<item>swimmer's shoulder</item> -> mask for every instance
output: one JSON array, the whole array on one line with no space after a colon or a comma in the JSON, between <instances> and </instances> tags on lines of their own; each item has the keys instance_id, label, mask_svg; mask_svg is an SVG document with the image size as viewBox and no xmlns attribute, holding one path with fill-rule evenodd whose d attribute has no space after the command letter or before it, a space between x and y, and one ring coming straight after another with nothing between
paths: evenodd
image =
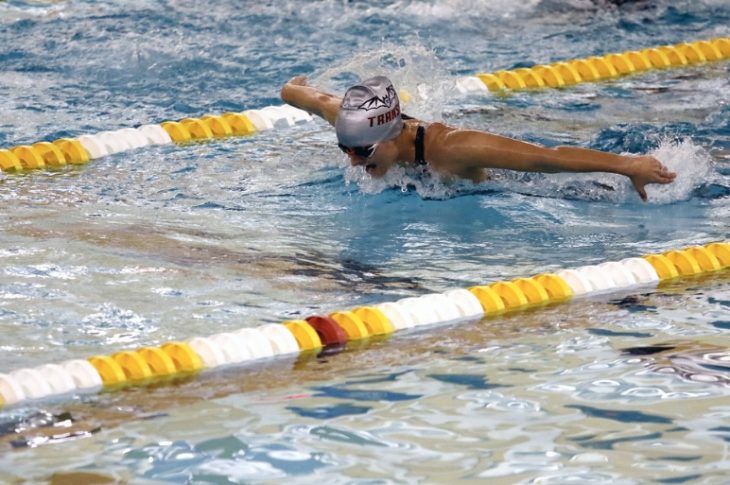
<instances>
[{"instance_id":1,"label":"swimmer's shoulder","mask_svg":"<svg viewBox=\"0 0 730 485\"><path fill-rule=\"evenodd\" d=\"M430 165L439 172L477 183L489 179L489 175L487 171L478 167L465 166L458 162L459 158L457 153L459 150L459 144L456 139L451 137L452 134L463 133L465 130L451 126L441 122L433 122L428 125L425 138L426 150L426 158Z\"/></svg>"},{"instance_id":2,"label":"swimmer's shoulder","mask_svg":"<svg viewBox=\"0 0 730 485\"><path fill-rule=\"evenodd\" d=\"M426 143L430 139L438 139L457 129L441 122L429 122L409 117L404 119L404 121L407 125L416 127L422 125L425 129Z\"/></svg>"},{"instance_id":3,"label":"swimmer's shoulder","mask_svg":"<svg viewBox=\"0 0 730 485\"><path fill-rule=\"evenodd\" d=\"M425 141L427 152L428 154L429 151L434 154L439 153L445 148L445 143L449 135L450 134L457 130L457 129L441 122L434 122L423 125L426 127L425 137Z\"/></svg>"}]
</instances>

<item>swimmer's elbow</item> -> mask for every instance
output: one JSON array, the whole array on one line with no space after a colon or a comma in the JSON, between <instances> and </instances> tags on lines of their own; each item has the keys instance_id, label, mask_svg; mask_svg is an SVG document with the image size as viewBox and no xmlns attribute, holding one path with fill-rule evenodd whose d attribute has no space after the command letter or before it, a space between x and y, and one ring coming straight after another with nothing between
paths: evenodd
<instances>
[{"instance_id":1,"label":"swimmer's elbow","mask_svg":"<svg viewBox=\"0 0 730 485\"><path fill-rule=\"evenodd\" d=\"M286 83L282 88L280 92L281 99L286 103L297 108L322 118L334 125L339 105L339 100L332 95L309 87L304 87L296 84Z\"/></svg>"}]
</instances>

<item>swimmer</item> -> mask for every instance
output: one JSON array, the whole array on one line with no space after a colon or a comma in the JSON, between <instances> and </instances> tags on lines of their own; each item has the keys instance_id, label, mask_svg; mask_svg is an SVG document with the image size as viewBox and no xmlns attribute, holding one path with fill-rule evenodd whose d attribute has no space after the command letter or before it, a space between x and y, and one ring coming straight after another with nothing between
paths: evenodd
<instances>
[{"instance_id":1,"label":"swimmer","mask_svg":"<svg viewBox=\"0 0 730 485\"><path fill-rule=\"evenodd\" d=\"M451 127L439 122L425 123L401 113L398 96L391 82L384 76L371 77L348 89L343 98L322 91L308 85L306 76L295 76L281 88L281 97L286 103L321 117L334 126L340 149L348 155L353 166L363 166L369 175L381 178L393 165L423 166L446 177L466 179L478 183L488 179L488 169L505 169L528 172L556 173L561 172L604 172L621 174L629 178L642 200L647 201L645 186L652 183L663 184L671 183L677 176L654 157L645 155L621 155L578 147L564 146L550 148L482 131Z\"/></svg>"}]
</instances>

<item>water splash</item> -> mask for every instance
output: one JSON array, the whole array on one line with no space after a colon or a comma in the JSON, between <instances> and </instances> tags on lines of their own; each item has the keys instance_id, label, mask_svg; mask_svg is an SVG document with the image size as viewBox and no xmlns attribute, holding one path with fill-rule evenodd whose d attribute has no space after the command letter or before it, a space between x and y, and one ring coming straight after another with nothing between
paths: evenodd
<instances>
[{"instance_id":1,"label":"water splash","mask_svg":"<svg viewBox=\"0 0 730 485\"><path fill-rule=\"evenodd\" d=\"M364 194L377 194L389 189L395 188L404 193L414 192L424 199L448 199L462 194L475 192L479 190L473 183L466 181L459 181L447 180L435 173L425 173L419 168L397 166L392 168L381 178L372 177L361 167L346 166L345 171L345 180L346 184L355 183Z\"/></svg>"},{"instance_id":2,"label":"water splash","mask_svg":"<svg viewBox=\"0 0 730 485\"><path fill-rule=\"evenodd\" d=\"M69 7L67 0L47 0L42 2L24 1L0 2L0 23L8 23L23 19L49 19L58 16L62 16Z\"/></svg>"},{"instance_id":3,"label":"water splash","mask_svg":"<svg viewBox=\"0 0 730 485\"><path fill-rule=\"evenodd\" d=\"M403 45L384 43L379 48L359 53L329 67L312 77L312 84L321 86L327 91L341 93L352 84L375 75L386 75L393 83L400 95L403 111L418 118L429 119L441 119L446 103L458 93L454 77L449 74L446 68L433 51L418 43Z\"/></svg>"},{"instance_id":4,"label":"water splash","mask_svg":"<svg viewBox=\"0 0 730 485\"><path fill-rule=\"evenodd\" d=\"M704 148L695 144L690 138L678 139L667 138L660 141L658 146L647 153L662 161L671 171L677 172L677 177L673 183L664 185L652 184L646 186L649 204L663 205L690 199L698 188L718 181L719 174L715 171L711 156ZM619 203L639 202L639 198L629 179L621 175L602 173L591 173L587 174L558 174L546 176L542 189L552 189L561 196L580 200L598 200Z\"/></svg>"},{"instance_id":5,"label":"water splash","mask_svg":"<svg viewBox=\"0 0 730 485\"><path fill-rule=\"evenodd\" d=\"M459 21L464 18L464 12L469 12L468 18L494 18L507 17L517 14L524 13L534 10L543 0L528 0L521 2L515 2L511 0L492 0L488 2L481 3L468 0L450 0L448 1L408 1L399 9L402 15L421 17L433 23L439 22L444 20Z\"/></svg>"},{"instance_id":6,"label":"water splash","mask_svg":"<svg viewBox=\"0 0 730 485\"><path fill-rule=\"evenodd\" d=\"M673 183L665 185L647 185L647 194L651 203L664 204L689 199L697 188L709 183L715 182L719 175L714 168L714 164L710 155L704 148L693 143L688 137L678 141L665 140L655 149L649 153L657 158L671 170L677 173L677 177Z\"/></svg>"},{"instance_id":7,"label":"water splash","mask_svg":"<svg viewBox=\"0 0 730 485\"><path fill-rule=\"evenodd\" d=\"M512 191L529 195L621 203L638 202L639 198L628 178L614 174L535 174L497 170L491 171L492 180L480 185L463 182L453 183L434 175L424 176L420 171L409 168L393 168L381 179L370 178L362 169L348 166L345 170L346 183L355 183L364 193L375 194L391 188L399 188L402 192L414 191L424 198L444 199L467 193L480 192L484 190ZM343 92L351 84L376 74L387 74L401 94L404 112L424 120L442 120L448 101L459 96L455 86L455 77L451 75L433 51L418 43L403 45L384 43L378 48L363 52L326 68L313 77L311 83L331 92ZM714 181L712 160L707 152L687 138L679 140L675 138L660 140L657 148L649 152L679 174L674 183L667 185L651 185L647 187L650 204L666 204L689 199L697 188ZM629 139L645 144L654 141L643 132L636 131L634 138ZM627 146L602 146L598 148L610 151L626 150ZM628 143L624 137L619 137L622 145ZM639 151L649 147L641 146Z\"/></svg>"},{"instance_id":8,"label":"water splash","mask_svg":"<svg viewBox=\"0 0 730 485\"><path fill-rule=\"evenodd\" d=\"M345 182L356 184L363 193L376 194L391 188L398 188L404 192L414 191L425 199L446 199L465 194L482 193L486 190L493 192L513 192L535 196L579 200L624 203L638 202L639 198L629 179L621 175L606 173L568 173L550 174L519 172L506 170L490 170L491 179L479 185L464 181L453 182L433 174L425 175L415 168L394 167L382 178L372 178L360 167L349 167L345 167ZM652 204L667 204L690 199L696 190L709 184L716 183L723 185L722 176L714 168L714 164L708 152L688 139L680 140L665 140L649 153L659 159L671 170L677 172L677 178L673 183L665 185L652 184L647 186L648 202Z\"/></svg>"}]
</instances>

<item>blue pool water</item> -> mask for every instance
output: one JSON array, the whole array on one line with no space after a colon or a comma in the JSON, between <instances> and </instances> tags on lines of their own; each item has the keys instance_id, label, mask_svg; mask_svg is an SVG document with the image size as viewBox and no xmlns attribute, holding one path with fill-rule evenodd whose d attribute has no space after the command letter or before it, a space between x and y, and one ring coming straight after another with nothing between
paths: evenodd
<instances>
[{"instance_id":1,"label":"blue pool water","mask_svg":"<svg viewBox=\"0 0 730 485\"><path fill-rule=\"evenodd\" d=\"M550 145L571 144L618 152L653 152L679 174L675 185L649 188L650 203L642 204L624 179L603 175L531 175L500 172L482 185L447 185L402 171L374 181L346 163L328 126L319 121L251 136L183 146L150 147L101 158L85 166L0 176L0 372L234 329L543 272L730 239L730 65L727 61L566 88L495 95L459 94L453 84L460 76L606 53L730 35L730 6L723 0L637 2L618 8L597 0L491 1L477 7L466 1L202 3L137 1L0 1L0 148L200 115L276 106L281 85L294 75L308 74L311 83L338 93L358 77L384 72L414 97L404 110L411 115L492 131ZM448 483L470 480L515 483L725 482L727 470L730 293L727 274L628 294L609 295L523 314L403 335L339 354L223 371L188 381L0 409L0 483L100 476L130 483L234 483L263 482Z\"/></svg>"}]
</instances>

